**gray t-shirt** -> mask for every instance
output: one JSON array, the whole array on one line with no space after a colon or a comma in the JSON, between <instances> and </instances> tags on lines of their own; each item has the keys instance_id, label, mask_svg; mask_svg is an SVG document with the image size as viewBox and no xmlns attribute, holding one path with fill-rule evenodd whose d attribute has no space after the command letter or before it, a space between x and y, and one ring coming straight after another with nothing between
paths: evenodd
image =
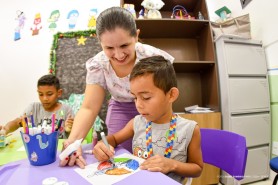
<instances>
[{"instance_id":1,"label":"gray t-shirt","mask_svg":"<svg viewBox=\"0 0 278 185\"><path fill-rule=\"evenodd\" d=\"M64 128L65 122L68 116L70 115L73 117L75 116L71 107L65 104L62 104L61 108L54 112L51 112L45 111L45 110L40 102L33 102L27 107L23 113L23 115L26 114L29 119L32 112L34 119L35 126L42 125L43 121L46 120L47 124L51 125L52 119L52 114L55 113L56 117L55 122L56 125L58 121L58 120L62 119L64 120L59 131L59 138L67 138L69 134L70 133L66 133Z\"/></svg>"},{"instance_id":2,"label":"gray t-shirt","mask_svg":"<svg viewBox=\"0 0 278 185\"><path fill-rule=\"evenodd\" d=\"M187 161L187 150L193 134L194 129L197 123L194 121L183 118L178 115L176 126L176 136L175 138L171 156L170 158L178 161L186 163ZM134 135L132 143L133 153L134 155L139 157L146 158L147 154L146 139L146 122L145 118L140 115L135 117L133 126L134 130ZM164 156L164 154L167 142L167 134L169 130L170 123L160 124L152 123L152 139L153 153L154 155L158 154L159 155ZM181 183L185 178L174 173L168 173L167 175L173 179Z\"/></svg>"}]
</instances>

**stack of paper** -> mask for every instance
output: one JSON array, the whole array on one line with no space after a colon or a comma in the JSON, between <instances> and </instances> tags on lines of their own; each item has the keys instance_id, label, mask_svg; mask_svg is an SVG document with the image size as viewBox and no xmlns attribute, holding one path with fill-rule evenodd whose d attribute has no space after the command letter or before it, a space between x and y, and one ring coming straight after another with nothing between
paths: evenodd
<instances>
[{"instance_id":1,"label":"stack of paper","mask_svg":"<svg viewBox=\"0 0 278 185\"><path fill-rule=\"evenodd\" d=\"M191 113L205 113L214 112L210 109L212 108L200 107L197 105L192 105L194 106L185 107L185 111Z\"/></svg>"}]
</instances>

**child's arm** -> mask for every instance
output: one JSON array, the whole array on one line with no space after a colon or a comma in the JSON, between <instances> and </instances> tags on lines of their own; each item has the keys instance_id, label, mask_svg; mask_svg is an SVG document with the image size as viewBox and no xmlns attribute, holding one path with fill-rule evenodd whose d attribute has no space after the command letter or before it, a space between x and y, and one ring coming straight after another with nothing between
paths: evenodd
<instances>
[{"instance_id":1,"label":"child's arm","mask_svg":"<svg viewBox=\"0 0 278 185\"><path fill-rule=\"evenodd\" d=\"M22 118L17 118L13 120L8 122L6 125L1 128L4 130L5 134L7 134L13 132L19 128L20 127L21 119Z\"/></svg>"},{"instance_id":2,"label":"child's arm","mask_svg":"<svg viewBox=\"0 0 278 185\"><path fill-rule=\"evenodd\" d=\"M140 168L145 170L154 171L158 171L163 173L166 174L170 172L173 172L182 176L187 177L196 177L200 176L201 173L203 168L203 162L201 148L201 141L200 130L198 125L196 125L194 129L193 135L190 143L188 149L188 156L187 161L186 163L182 162L173 159L165 158L167 157L157 155L150 158L143 162Z\"/></svg>"},{"instance_id":3,"label":"child's arm","mask_svg":"<svg viewBox=\"0 0 278 185\"><path fill-rule=\"evenodd\" d=\"M124 128L118 132L112 135L109 135L106 137L108 142L110 146L110 149L108 149L102 141L99 141L95 146L93 150L93 153L98 160L100 161L104 161L109 159L114 156L114 147L115 147L119 144L120 144L130 138L133 137L134 133L133 128L133 120L135 119L131 119Z\"/></svg>"}]
</instances>

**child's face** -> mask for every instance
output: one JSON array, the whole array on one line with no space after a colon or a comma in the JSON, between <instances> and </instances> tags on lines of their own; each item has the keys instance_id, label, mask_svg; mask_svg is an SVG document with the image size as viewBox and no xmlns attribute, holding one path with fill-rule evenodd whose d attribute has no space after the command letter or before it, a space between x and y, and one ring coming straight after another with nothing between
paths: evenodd
<instances>
[{"instance_id":1,"label":"child's face","mask_svg":"<svg viewBox=\"0 0 278 185\"><path fill-rule=\"evenodd\" d=\"M134 95L135 99L135 104L137 109L139 113L149 121L152 121L156 123L165 123L169 122L169 113L171 116L172 112L172 106L170 98L170 91L166 94L160 89L154 85L153 80L153 74L148 74L141 76L137 77L130 82L131 93Z\"/></svg>"},{"instance_id":2,"label":"child's face","mask_svg":"<svg viewBox=\"0 0 278 185\"><path fill-rule=\"evenodd\" d=\"M116 28L115 30L111 31L105 31L100 37L101 47L102 45L103 50L109 59L113 67L116 66L125 66L129 64L134 64L135 60L135 44L138 40L138 36L134 37L130 36L129 32L121 28ZM139 35L139 30L138 33Z\"/></svg>"},{"instance_id":3,"label":"child's face","mask_svg":"<svg viewBox=\"0 0 278 185\"><path fill-rule=\"evenodd\" d=\"M47 86L39 86L37 90L40 101L45 110L51 112L55 110L57 103L58 98L61 96L62 90L57 90L55 86L51 86L45 85Z\"/></svg>"}]
</instances>

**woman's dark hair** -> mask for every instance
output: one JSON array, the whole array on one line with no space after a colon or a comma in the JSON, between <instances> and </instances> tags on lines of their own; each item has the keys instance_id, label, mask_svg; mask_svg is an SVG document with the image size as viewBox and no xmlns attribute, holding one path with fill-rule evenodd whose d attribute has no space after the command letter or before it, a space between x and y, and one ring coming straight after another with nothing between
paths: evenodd
<instances>
[{"instance_id":1,"label":"woman's dark hair","mask_svg":"<svg viewBox=\"0 0 278 185\"><path fill-rule=\"evenodd\" d=\"M130 36L132 36L136 37L137 33L137 30L135 20L132 14L127 10L123 8L119 7L111 7L101 12L97 19L96 24L96 33L99 40L100 40L100 36L106 31L112 31L116 29L117 28L121 28L129 32L130 34Z\"/></svg>"}]
</instances>

